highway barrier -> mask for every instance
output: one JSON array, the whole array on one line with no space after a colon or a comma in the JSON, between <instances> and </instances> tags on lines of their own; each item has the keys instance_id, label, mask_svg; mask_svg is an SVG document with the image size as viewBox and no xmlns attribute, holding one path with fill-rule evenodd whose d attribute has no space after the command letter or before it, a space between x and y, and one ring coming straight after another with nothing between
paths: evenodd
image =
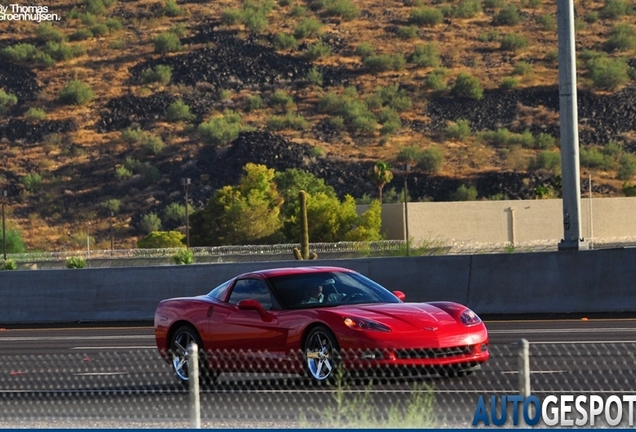
<instances>
[{"instance_id":1,"label":"highway barrier","mask_svg":"<svg viewBox=\"0 0 636 432\"><path fill-rule=\"evenodd\" d=\"M474 255L371 258L305 261L223 263L145 267L66 269L0 272L0 287L3 297L0 307L0 324L141 321L151 321L158 302L164 298L205 294L224 281L240 273L265 268L311 265L334 265L357 270L390 289L404 291L408 301L450 300L465 304L480 314L586 313L636 311L636 248Z\"/></svg>"}]
</instances>

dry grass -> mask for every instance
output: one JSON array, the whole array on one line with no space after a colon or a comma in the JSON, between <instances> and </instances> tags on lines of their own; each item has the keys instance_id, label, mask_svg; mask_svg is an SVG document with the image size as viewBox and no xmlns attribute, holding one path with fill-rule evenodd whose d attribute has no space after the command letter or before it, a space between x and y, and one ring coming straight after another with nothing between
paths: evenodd
<instances>
[{"instance_id":1,"label":"dry grass","mask_svg":"<svg viewBox=\"0 0 636 432\"><path fill-rule=\"evenodd\" d=\"M88 55L61 62L53 67L35 69L43 90L32 105L45 108L48 120L75 120L76 129L57 138L26 147L21 143L0 141L0 153L5 155L0 163L0 186L37 170L44 176L43 203L59 201L67 191L77 197L93 192L79 186L83 180L75 175L74 167L93 163L131 148L121 140L119 132L99 133L93 127L108 100L129 94L143 96L164 90L163 86L131 84L129 69L144 60L154 58L152 38L181 22L190 31L206 19L218 20L224 10L241 6L236 0L218 0L202 3L178 3L186 15L172 18L159 14L164 3L150 0L118 1L109 13L114 17L122 16L123 28L105 36L72 43L85 45ZM346 47L340 55L332 55L315 62L322 65L360 66L362 60L353 53L361 43L370 43L378 54L412 53L415 45L431 42L437 46L451 82L461 72L470 72L487 89L497 88L503 78L510 75L515 65L521 61L532 63L532 73L521 78L521 86L555 85L559 75L556 62L546 59L557 46L556 32L541 30L536 18L546 14L556 15L556 1L545 1L537 8L520 5L524 18L519 25L494 27L491 21L497 11L486 9L470 19L451 18L438 26L418 28L418 39L402 40L390 29L406 25L411 12L419 6L454 7L458 2L375 0L354 0L355 5L364 13L350 21L334 18L324 19L322 33L329 33L345 40ZM30 248L45 250L63 249L70 246L69 233L79 230L91 213L96 214L100 203L93 202L69 212L57 207L51 212L32 202L41 196L24 194L14 198L11 205ZM384 139L377 134L362 138L344 133L338 143L324 143L301 131L281 131L288 138L320 147L326 155L392 160L401 147L415 143L423 148L440 143L438 138L404 129ZM535 151L515 148L503 153L478 143L473 137L464 142L442 142L446 161L439 174L464 177L484 171L505 169L522 170ZM409 88L413 107L400 115L405 120L427 122L424 111L430 92L424 88L424 79L432 69L408 65L403 70L361 75L354 82L360 94L370 94L379 86L397 83ZM176 162L186 162L195 157L201 145L194 134L184 131L184 124L157 122L153 133L168 138L165 152ZM274 5L265 34L292 33L302 18L289 14L295 4L305 7L309 16L315 16L303 0L294 0L287 6ZM87 106L71 107L59 105L55 99L63 87L71 79L79 79L90 85L95 93L95 99ZM577 32L578 49L599 49L615 22L601 19L590 23ZM558 114L542 108L518 106L516 122L507 126L511 130L522 131L534 124L558 122ZM299 102L297 108L313 125L325 116L316 112L315 105L322 92L318 86L308 86L294 91ZM25 22L4 23L0 39L1 47L33 38L37 24ZM57 25L67 36L86 26L78 20L65 17L76 3L68 0L52 0L47 3L51 11L64 15ZM499 50L499 40L489 40L485 35L495 31L503 34L518 33L528 38L528 48L514 53ZM129 225L135 210L127 209L117 221L118 247L135 245L135 232ZM245 123L262 128L273 112L269 107L249 113L242 113ZM586 0L576 2L577 17L601 9L604 3ZM98 247L110 246L106 239L109 227L100 222L95 224ZM250 92L233 93L224 104L240 109ZM137 202L150 202L162 194L156 190L140 191L131 199ZM598 177L617 186L613 173L602 173ZM169 85L168 91L177 94L190 90ZM627 16L622 20L634 23L636 16ZM123 162L112 160L112 168ZM588 85L584 78L580 80L583 87ZM70 143L75 150L68 153ZM245 30L241 24L236 29Z\"/></svg>"}]
</instances>

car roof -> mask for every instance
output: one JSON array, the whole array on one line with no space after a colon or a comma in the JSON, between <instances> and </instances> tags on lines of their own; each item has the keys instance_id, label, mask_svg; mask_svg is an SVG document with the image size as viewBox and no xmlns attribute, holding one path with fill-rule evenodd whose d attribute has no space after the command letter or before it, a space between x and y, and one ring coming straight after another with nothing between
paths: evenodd
<instances>
[{"instance_id":1,"label":"car roof","mask_svg":"<svg viewBox=\"0 0 636 432\"><path fill-rule=\"evenodd\" d=\"M289 267L266 269L249 272L238 275L238 278L250 276L259 275L266 278L299 274L307 274L329 272L344 272L351 273L355 271L346 268L331 266L304 266L302 267Z\"/></svg>"}]
</instances>

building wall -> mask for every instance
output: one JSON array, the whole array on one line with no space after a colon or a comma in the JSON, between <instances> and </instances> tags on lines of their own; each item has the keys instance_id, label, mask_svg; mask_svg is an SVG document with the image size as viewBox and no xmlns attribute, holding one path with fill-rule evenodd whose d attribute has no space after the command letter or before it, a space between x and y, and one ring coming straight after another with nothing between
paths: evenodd
<instances>
[{"instance_id":1,"label":"building wall","mask_svg":"<svg viewBox=\"0 0 636 432\"><path fill-rule=\"evenodd\" d=\"M458 241L485 243L505 243L520 244L537 241L559 241L564 237L562 199L550 199L548 200L522 200L443 202L421 202L407 203L409 237L416 242L436 240L445 242ZM633 219L636 214L636 198L631 197L592 199L591 208L589 198L581 199L581 233L585 240L616 239L636 237L636 224ZM404 203L383 204L383 232L387 239L404 239Z\"/></svg>"}]
</instances>

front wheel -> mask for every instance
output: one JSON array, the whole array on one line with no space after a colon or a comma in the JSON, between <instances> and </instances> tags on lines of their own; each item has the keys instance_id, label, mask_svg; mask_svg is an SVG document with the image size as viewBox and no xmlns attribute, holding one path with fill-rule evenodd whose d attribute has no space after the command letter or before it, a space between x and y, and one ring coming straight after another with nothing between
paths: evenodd
<instances>
[{"instance_id":1,"label":"front wheel","mask_svg":"<svg viewBox=\"0 0 636 432\"><path fill-rule=\"evenodd\" d=\"M200 382L205 383L214 381L218 375L208 370L206 363L204 348L198 332L191 325L185 325L180 327L175 331L171 340L171 364L175 374L181 383L187 386L190 380L189 355L189 350L192 343L197 344L199 351Z\"/></svg>"},{"instance_id":2,"label":"front wheel","mask_svg":"<svg viewBox=\"0 0 636 432\"><path fill-rule=\"evenodd\" d=\"M310 331L305 339L304 348L304 364L308 375L314 383L323 383L333 381L339 361L339 350L337 342L334 335L327 327L321 326L317 326Z\"/></svg>"}]
</instances>

